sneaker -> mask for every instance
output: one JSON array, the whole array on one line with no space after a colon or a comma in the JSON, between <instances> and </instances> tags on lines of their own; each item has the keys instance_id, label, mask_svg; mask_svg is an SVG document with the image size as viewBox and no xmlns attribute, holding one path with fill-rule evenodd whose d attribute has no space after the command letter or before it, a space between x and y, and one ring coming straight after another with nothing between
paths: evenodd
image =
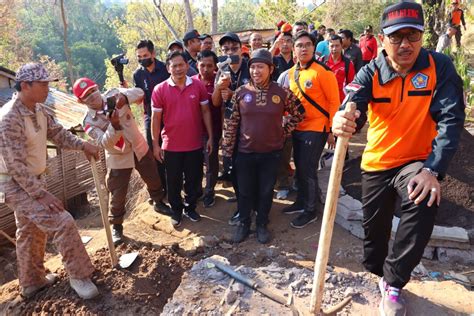
<instances>
[{"instance_id":1,"label":"sneaker","mask_svg":"<svg viewBox=\"0 0 474 316\"><path fill-rule=\"evenodd\" d=\"M316 213L303 212L302 214L301 214L290 222L290 225L294 228L302 228L313 222L317 221L317 217Z\"/></svg>"},{"instance_id":2,"label":"sneaker","mask_svg":"<svg viewBox=\"0 0 474 316\"><path fill-rule=\"evenodd\" d=\"M239 243L245 240L249 234L250 232L250 225L243 224L239 223L236 228L234 232L232 240L233 240L233 243Z\"/></svg>"},{"instance_id":3,"label":"sneaker","mask_svg":"<svg viewBox=\"0 0 474 316\"><path fill-rule=\"evenodd\" d=\"M206 195L203 199L203 204L205 208L208 208L213 206L214 204L215 206L215 196L213 195Z\"/></svg>"},{"instance_id":4,"label":"sneaker","mask_svg":"<svg viewBox=\"0 0 474 316\"><path fill-rule=\"evenodd\" d=\"M112 229L112 240L115 246L116 246L123 242L123 228L122 224L113 224Z\"/></svg>"},{"instance_id":5,"label":"sneaker","mask_svg":"<svg viewBox=\"0 0 474 316\"><path fill-rule=\"evenodd\" d=\"M304 211L304 207L299 205L296 202L282 209L282 213L284 214L288 214L303 213Z\"/></svg>"},{"instance_id":6,"label":"sneaker","mask_svg":"<svg viewBox=\"0 0 474 316\"><path fill-rule=\"evenodd\" d=\"M45 283L41 285L37 285L25 287L21 289L21 296L25 297L26 298L30 298L32 297L38 292L44 288L52 285L57 281L58 275L53 273L50 273L45 276Z\"/></svg>"},{"instance_id":7,"label":"sneaker","mask_svg":"<svg viewBox=\"0 0 474 316\"><path fill-rule=\"evenodd\" d=\"M265 244L269 242L271 238L270 232L269 231L266 225L258 225L256 231L258 243Z\"/></svg>"},{"instance_id":8,"label":"sneaker","mask_svg":"<svg viewBox=\"0 0 474 316\"><path fill-rule=\"evenodd\" d=\"M233 203L237 202L237 197L235 196L233 196L227 199L228 204L229 203Z\"/></svg>"},{"instance_id":9,"label":"sneaker","mask_svg":"<svg viewBox=\"0 0 474 316\"><path fill-rule=\"evenodd\" d=\"M155 212L159 213L163 215L170 216L174 214L170 206L161 200L161 201L158 202L154 204L154 208Z\"/></svg>"},{"instance_id":10,"label":"sneaker","mask_svg":"<svg viewBox=\"0 0 474 316\"><path fill-rule=\"evenodd\" d=\"M379 307L380 312L382 316L406 316L406 310L405 301L401 298L400 293L401 295L401 289L394 287L390 286L386 283L382 277L379 282L379 288L382 294L382 298Z\"/></svg>"},{"instance_id":11,"label":"sneaker","mask_svg":"<svg viewBox=\"0 0 474 316\"><path fill-rule=\"evenodd\" d=\"M171 224L176 228L180 226L182 221L182 216L180 215L178 216L174 214L171 217Z\"/></svg>"},{"instance_id":12,"label":"sneaker","mask_svg":"<svg viewBox=\"0 0 474 316\"><path fill-rule=\"evenodd\" d=\"M238 225L240 222L239 216L239 212L237 209L229 220L228 223L228 224L232 226Z\"/></svg>"},{"instance_id":13,"label":"sneaker","mask_svg":"<svg viewBox=\"0 0 474 316\"><path fill-rule=\"evenodd\" d=\"M196 222L200 221L201 220L201 216L194 210L189 210L184 212L184 215L190 219L191 221Z\"/></svg>"},{"instance_id":14,"label":"sneaker","mask_svg":"<svg viewBox=\"0 0 474 316\"><path fill-rule=\"evenodd\" d=\"M70 281L70 285L80 298L85 299L91 299L99 295L99 291L95 285L89 278L85 279L75 279L71 278Z\"/></svg>"},{"instance_id":15,"label":"sneaker","mask_svg":"<svg viewBox=\"0 0 474 316\"><path fill-rule=\"evenodd\" d=\"M276 199L280 200L284 200L288 198L289 192L290 191L285 189L283 190L278 190L276 195Z\"/></svg>"}]
</instances>

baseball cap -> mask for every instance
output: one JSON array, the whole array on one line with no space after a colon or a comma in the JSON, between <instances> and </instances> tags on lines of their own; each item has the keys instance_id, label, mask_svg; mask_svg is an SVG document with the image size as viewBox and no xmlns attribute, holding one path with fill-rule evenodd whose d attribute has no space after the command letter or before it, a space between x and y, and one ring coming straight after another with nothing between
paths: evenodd
<instances>
[{"instance_id":1,"label":"baseball cap","mask_svg":"<svg viewBox=\"0 0 474 316\"><path fill-rule=\"evenodd\" d=\"M183 38L183 42L185 42L185 43L190 40L197 38L199 39L203 39L205 38L201 36L197 30L193 29L193 30L186 32Z\"/></svg>"},{"instance_id":2,"label":"baseball cap","mask_svg":"<svg viewBox=\"0 0 474 316\"><path fill-rule=\"evenodd\" d=\"M421 5L417 3L413 2L408 2L402 1L402 2L395 4L386 7L383 13L381 23L381 28L384 34L388 35L393 33L400 29L405 28L414 28L421 31L424 31L424 22L423 11Z\"/></svg>"},{"instance_id":3,"label":"baseball cap","mask_svg":"<svg viewBox=\"0 0 474 316\"><path fill-rule=\"evenodd\" d=\"M177 45L180 46L183 50L183 44L182 42L178 40L173 40L175 41L170 42L167 47L168 51L173 45Z\"/></svg>"},{"instance_id":4,"label":"baseball cap","mask_svg":"<svg viewBox=\"0 0 474 316\"><path fill-rule=\"evenodd\" d=\"M270 51L264 48L260 48L252 52L251 57L248 63L249 67L252 63L257 62L259 62L264 63L270 66L274 65L273 64L273 59L272 55Z\"/></svg>"},{"instance_id":5,"label":"baseball cap","mask_svg":"<svg viewBox=\"0 0 474 316\"><path fill-rule=\"evenodd\" d=\"M29 82L38 81L47 82L58 81L59 79L51 76L42 63L27 63L19 68L16 73L15 82Z\"/></svg>"},{"instance_id":6,"label":"baseball cap","mask_svg":"<svg viewBox=\"0 0 474 316\"><path fill-rule=\"evenodd\" d=\"M93 80L84 77L84 78L77 79L74 84L72 89L74 94L78 99L82 99L87 92L92 89L98 86L97 85Z\"/></svg>"},{"instance_id":7,"label":"baseball cap","mask_svg":"<svg viewBox=\"0 0 474 316\"><path fill-rule=\"evenodd\" d=\"M234 42L241 43L240 39L237 34L230 32L228 32L224 34L219 41L219 45L222 46L225 41L229 40Z\"/></svg>"},{"instance_id":8,"label":"baseball cap","mask_svg":"<svg viewBox=\"0 0 474 316\"><path fill-rule=\"evenodd\" d=\"M202 40L206 39L207 38L211 38L212 40L212 36L208 34L204 34L200 36L199 39Z\"/></svg>"}]
</instances>

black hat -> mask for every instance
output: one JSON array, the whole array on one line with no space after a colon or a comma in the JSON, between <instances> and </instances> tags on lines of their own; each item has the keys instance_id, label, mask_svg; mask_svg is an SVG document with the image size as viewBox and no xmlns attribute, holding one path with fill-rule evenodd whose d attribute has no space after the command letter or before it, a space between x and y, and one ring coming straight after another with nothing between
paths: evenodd
<instances>
[{"instance_id":1,"label":"black hat","mask_svg":"<svg viewBox=\"0 0 474 316\"><path fill-rule=\"evenodd\" d=\"M373 32L373 27L371 25L367 25L365 28L365 31Z\"/></svg>"},{"instance_id":2,"label":"black hat","mask_svg":"<svg viewBox=\"0 0 474 316\"><path fill-rule=\"evenodd\" d=\"M219 45L222 46L224 41L229 40L234 42L241 43L240 39L237 34L230 32L228 32L224 34L219 41Z\"/></svg>"},{"instance_id":3,"label":"black hat","mask_svg":"<svg viewBox=\"0 0 474 316\"><path fill-rule=\"evenodd\" d=\"M212 36L208 34L204 34L198 38L201 40L203 40L207 38L211 38L212 40Z\"/></svg>"},{"instance_id":4,"label":"black hat","mask_svg":"<svg viewBox=\"0 0 474 316\"><path fill-rule=\"evenodd\" d=\"M202 37L197 30L193 29L193 30L186 32L183 38L183 42L186 43L188 41L196 38L201 39L205 38L206 37Z\"/></svg>"},{"instance_id":5,"label":"black hat","mask_svg":"<svg viewBox=\"0 0 474 316\"><path fill-rule=\"evenodd\" d=\"M253 51L249 60L248 63L249 67L252 63L257 62L261 62L266 64L270 66L273 66L273 59L272 55L270 51L264 48L260 48Z\"/></svg>"},{"instance_id":6,"label":"black hat","mask_svg":"<svg viewBox=\"0 0 474 316\"><path fill-rule=\"evenodd\" d=\"M170 42L168 45L167 49L169 50L173 45L177 45L181 47L183 49L184 49L183 44L182 42L178 40L173 40L175 41Z\"/></svg>"},{"instance_id":7,"label":"black hat","mask_svg":"<svg viewBox=\"0 0 474 316\"><path fill-rule=\"evenodd\" d=\"M381 25L384 34L388 35L393 33L400 29L405 28L414 28L421 31L424 31L424 22L423 11L421 5L417 3L413 2L408 2L402 1L402 2L388 6L384 11L382 16Z\"/></svg>"}]
</instances>

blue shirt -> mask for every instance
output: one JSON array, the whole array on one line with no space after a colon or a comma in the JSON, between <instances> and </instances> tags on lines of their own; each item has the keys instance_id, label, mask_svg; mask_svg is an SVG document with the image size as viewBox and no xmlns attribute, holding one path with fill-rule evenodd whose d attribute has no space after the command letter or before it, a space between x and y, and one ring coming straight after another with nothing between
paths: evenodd
<instances>
[{"instance_id":1,"label":"blue shirt","mask_svg":"<svg viewBox=\"0 0 474 316\"><path fill-rule=\"evenodd\" d=\"M321 56L326 57L324 56L329 56L330 53L329 48L328 41L324 40L325 41L322 41L317 44L316 51L317 52L321 54Z\"/></svg>"}]
</instances>

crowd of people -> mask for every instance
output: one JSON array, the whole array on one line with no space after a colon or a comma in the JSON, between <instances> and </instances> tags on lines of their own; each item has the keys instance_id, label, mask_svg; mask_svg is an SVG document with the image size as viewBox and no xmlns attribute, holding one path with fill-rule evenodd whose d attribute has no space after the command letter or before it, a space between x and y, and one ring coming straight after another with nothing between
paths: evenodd
<instances>
[{"instance_id":1,"label":"crowd of people","mask_svg":"<svg viewBox=\"0 0 474 316\"><path fill-rule=\"evenodd\" d=\"M219 38L216 55L212 36L193 30L187 32L182 40L169 43L165 62L157 60L155 46L150 39L140 40L135 50L139 65L133 75L134 87L130 89L127 84L102 94L96 83L88 78L77 79L72 92L88 109L83 128L94 141L94 145L76 138L59 126L40 104L46 100L48 84L52 79L41 64L27 64L16 73L18 95L2 108L0 114L0 192L6 193L6 202L15 212L18 227L17 238L20 284L24 296L31 296L39 289L54 282L55 276L45 274L42 264L46 234L51 234L62 255L74 289L84 298L91 298L99 293L89 277L93 268L81 242L72 218L58 199L47 192L44 183L46 138L65 148L84 150L87 156L97 156L98 146L106 151L107 187L110 193L110 219L115 244L122 243L126 196L131 172L135 167L145 183L155 210L170 217L171 224L176 228L182 224L184 216L195 222L202 220L197 208L200 200L206 209L215 205L215 187L218 180L231 182L235 195L236 207L228 223L235 226L233 241L238 244L248 238L254 212L256 220L256 238L262 244L270 242L269 218L275 189L277 199L288 199L290 189L296 190L296 199L282 210L282 214L298 214L289 222L292 228L301 228L316 221L324 205L318 182L318 163L325 146L332 150L340 136L350 137L368 122L368 142L362 158L362 196L364 219L364 267L380 277L382 315L404 315L405 305L400 293L420 259L431 234L441 195L439 182L444 176L457 145L464 120L464 105L461 81L450 59L444 55L421 48L424 24L422 7L415 2L401 2L385 7L378 37L384 49L379 53L372 26L367 26L357 45L352 30L342 29L337 32L322 25L315 30L305 22L280 22L274 39L270 44L257 32L250 34L248 50L237 34L229 32ZM129 106L143 103L145 136L140 131ZM400 223L393 245L389 247L392 217L396 208L400 209ZM349 99L357 104L356 114L339 111ZM290 176L290 161L293 157L295 168L293 182ZM222 170L219 176L219 149L222 154Z\"/></svg>"}]
</instances>

